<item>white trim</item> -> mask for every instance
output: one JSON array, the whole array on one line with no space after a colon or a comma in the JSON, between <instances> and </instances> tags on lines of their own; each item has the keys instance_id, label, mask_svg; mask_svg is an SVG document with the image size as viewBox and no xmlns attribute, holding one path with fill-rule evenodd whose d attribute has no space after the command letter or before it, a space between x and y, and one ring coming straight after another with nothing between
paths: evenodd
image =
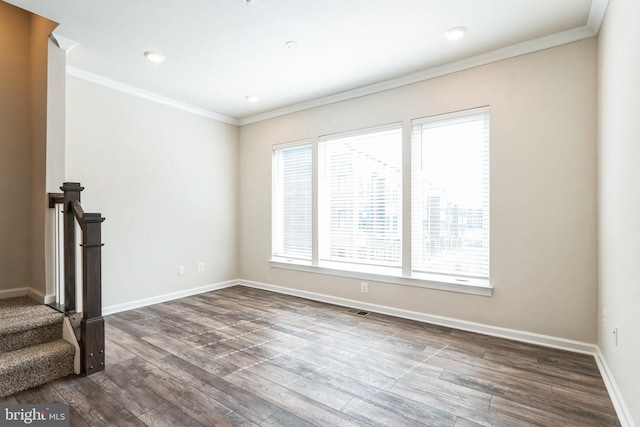
<instances>
[{"instance_id":1,"label":"white trim","mask_svg":"<svg viewBox=\"0 0 640 427\"><path fill-rule=\"evenodd\" d=\"M54 294L48 294L44 296L44 300L43 303L46 304L52 304L56 303L56 295Z\"/></svg>"},{"instance_id":2,"label":"white trim","mask_svg":"<svg viewBox=\"0 0 640 427\"><path fill-rule=\"evenodd\" d=\"M502 48L447 64L435 67L402 77L364 86L359 88L323 97L240 119L237 123L241 126L304 110L322 106L384 91L419 82L491 63L547 49L589 38L598 34L589 26L585 26L553 34ZM598 3L605 0L593 0Z\"/></svg>"},{"instance_id":3,"label":"white trim","mask_svg":"<svg viewBox=\"0 0 640 427\"><path fill-rule=\"evenodd\" d=\"M43 304L47 304L55 302L55 296L51 295L46 295L42 292L31 287L19 287L21 288L16 288L4 290L0 290L0 299L13 298L13 297L28 296L33 299Z\"/></svg>"},{"instance_id":4,"label":"white trim","mask_svg":"<svg viewBox=\"0 0 640 427\"><path fill-rule=\"evenodd\" d=\"M398 121L394 122L380 125L376 125L368 127L351 130L318 136L318 142L320 143L329 142L338 139L348 138L353 137L364 136L368 134L389 131L393 131L402 130L402 121Z\"/></svg>"},{"instance_id":5,"label":"white trim","mask_svg":"<svg viewBox=\"0 0 640 427\"><path fill-rule=\"evenodd\" d=\"M599 32L604 19L609 2L609 0L592 0L587 26L593 30L597 35Z\"/></svg>"},{"instance_id":6,"label":"white trim","mask_svg":"<svg viewBox=\"0 0 640 427\"><path fill-rule=\"evenodd\" d=\"M350 278L401 285L410 286L475 295L488 297L492 295L493 288L488 282L483 279L470 279L464 284L455 282L455 278L443 276L422 274L419 278L413 277L406 277L398 275L379 273L371 273L359 271L347 270L332 268L320 265L316 266L308 264L308 262L298 262L271 260L269 262L271 267L285 269Z\"/></svg>"},{"instance_id":7,"label":"white trim","mask_svg":"<svg viewBox=\"0 0 640 427\"><path fill-rule=\"evenodd\" d=\"M486 115L490 114L490 108L489 104L484 106L478 107L438 114L436 114L429 116L412 119L411 122L412 127L421 125L427 123L437 122L446 120L450 120L460 118L466 118L471 116Z\"/></svg>"},{"instance_id":8,"label":"white trim","mask_svg":"<svg viewBox=\"0 0 640 427\"><path fill-rule=\"evenodd\" d=\"M55 33L51 33L55 39L57 43L59 48L64 50L66 54L69 54L73 49L79 45L79 42L73 40L60 35Z\"/></svg>"},{"instance_id":9,"label":"white trim","mask_svg":"<svg viewBox=\"0 0 640 427\"><path fill-rule=\"evenodd\" d=\"M312 142L311 138L305 138L307 139L303 139L296 141L281 143L273 144L272 147L272 151L280 150L284 150L292 148L297 148L305 146L311 146Z\"/></svg>"},{"instance_id":10,"label":"white trim","mask_svg":"<svg viewBox=\"0 0 640 427\"><path fill-rule=\"evenodd\" d=\"M269 284L245 280L238 280L237 283L244 286L266 290L332 304L360 309L402 318L449 327L461 330L483 334L563 350L592 355L596 354L596 346L593 344L540 334L504 328L473 322L407 310L338 297Z\"/></svg>"},{"instance_id":11,"label":"white trim","mask_svg":"<svg viewBox=\"0 0 640 427\"><path fill-rule=\"evenodd\" d=\"M114 80L67 64L66 71L67 76L73 77L105 87L154 102L218 121L234 125L239 125L239 121L233 118L217 113L176 100Z\"/></svg>"},{"instance_id":12,"label":"white trim","mask_svg":"<svg viewBox=\"0 0 640 427\"><path fill-rule=\"evenodd\" d=\"M155 304L173 300L189 296L226 288L238 284L237 279L228 281L180 291L170 293L142 299L121 304L119 304L103 307L102 311L104 316L111 314Z\"/></svg>"},{"instance_id":13,"label":"white trim","mask_svg":"<svg viewBox=\"0 0 640 427\"><path fill-rule=\"evenodd\" d=\"M29 288L28 291L28 296L35 300L43 304L47 303L46 302L46 297L44 293L33 288Z\"/></svg>"},{"instance_id":14,"label":"white trim","mask_svg":"<svg viewBox=\"0 0 640 427\"><path fill-rule=\"evenodd\" d=\"M597 350L594 356L603 380L619 420L622 427L635 427L635 424L633 420L628 407L625 403L622 394L619 389L612 373L601 351L600 347L597 347Z\"/></svg>"},{"instance_id":15,"label":"white trim","mask_svg":"<svg viewBox=\"0 0 640 427\"><path fill-rule=\"evenodd\" d=\"M72 326L69 317L65 315L63 323L63 339L73 345L75 349L74 360L74 374L80 374L80 349Z\"/></svg>"},{"instance_id":16,"label":"white trim","mask_svg":"<svg viewBox=\"0 0 640 427\"><path fill-rule=\"evenodd\" d=\"M0 290L0 299L4 299L23 296L28 295L29 293L30 288L28 287L22 287L20 288L16 288L5 290Z\"/></svg>"}]
</instances>

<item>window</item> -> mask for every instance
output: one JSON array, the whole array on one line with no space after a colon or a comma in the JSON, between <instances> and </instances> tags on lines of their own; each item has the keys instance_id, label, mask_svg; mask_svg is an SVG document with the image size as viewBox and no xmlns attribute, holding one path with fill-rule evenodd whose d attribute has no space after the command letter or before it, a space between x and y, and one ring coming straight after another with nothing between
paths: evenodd
<instances>
[{"instance_id":1,"label":"window","mask_svg":"<svg viewBox=\"0 0 640 427\"><path fill-rule=\"evenodd\" d=\"M420 286L490 296L489 271L489 111L487 107L408 121L403 129L411 129L411 135L403 135L402 123L319 137L314 141L274 146L273 153L273 266L365 279Z\"/></svg>"},{"instance_id":2,"label":"window","mask_svg":"<svg viewBox=\"0 0 640 427\"><path fill-rule=\"evenodd\" d=\"M276 146L273 151L272 206L272 248L274 256L300 260L311 260L312 254L312 145L308 142Z\"/></svg>"},{"instance_id":3,"label":"window","mask_svg":"<svg viewBox=\"0 0 640 427\"><path fill-rule=\"evenodd\" d=\"M412 273L430 273L481 278L489 278L489 117L488 108L416 120L412 124L412 233Z\"/></svg>"},{"instance_id":4,"label":"window","mask_svg":"<svg viewBox=\"0 0 640 427\"><path fill-rule=\"evenodd\" d=\"M319 181L318 185L319 239L319 260L340 263L397 267L401 267L402 231L402 143L401 124L319 138Z\"/></svg>"}]
</instances>

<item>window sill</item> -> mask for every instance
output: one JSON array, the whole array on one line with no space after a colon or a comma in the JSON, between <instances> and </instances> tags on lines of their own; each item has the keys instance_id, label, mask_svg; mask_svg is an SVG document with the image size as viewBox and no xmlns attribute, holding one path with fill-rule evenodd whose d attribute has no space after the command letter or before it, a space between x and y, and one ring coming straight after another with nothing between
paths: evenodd
<instances>
[{"instance_id":1,"label":"window sill","mask_svg":"<svg viewBox=\"0 0 640 427\"><path fill-rule=\"evenodd\" d=\"M420 274L413 277L402 276L399 268L362 266L348 266L355 269L346 270L343 265L336 263L324 263L316 266L306 261L295 260L280 258L275 258L269 261L271 268L277 268L331 275L349 278L425 288L483 296L491 296L493 289L488 280L478 279L462 279L451 276L428 274Z\"/></svg>"}]
</instances>

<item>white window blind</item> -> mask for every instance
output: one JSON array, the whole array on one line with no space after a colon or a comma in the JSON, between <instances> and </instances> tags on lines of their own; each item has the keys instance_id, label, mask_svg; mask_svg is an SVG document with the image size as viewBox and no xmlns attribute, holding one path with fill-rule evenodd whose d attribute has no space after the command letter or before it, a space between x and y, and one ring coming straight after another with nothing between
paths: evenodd
<instances>
[{"instance_id":1,"label":"white window blind","mask_svg":"<svg viewBox=\"0 0 640 427\"><path fill-rule=\"evenodd\" d=\"M402 137L400 124L323 137L319 141L319 153L318 212L319 260L341 263L401 267L402 203Z\"/></svg>"},{"instance_id":2,"label":"white window blind","mask_svg":"<svg viewBox=\"0 0 640 427\"><path fill-rule=\"evenodd\" d=\"M487 107L462 112L416 120L412 121L412 222L412 272L431 273L464 277L489 278L489 112Z\"/></svg>"},{"instance_id":3,"label":"white window blind","mask_svg":"<svg viewBox=\"0 0 640 427\"><path fill-rule=\"evenodd\" d=\"M311 260L312 254L312 147L309 142L276 146L273 150L272 221L272 250L273 256L301 260Z\"/></svg>"}]
</instances>

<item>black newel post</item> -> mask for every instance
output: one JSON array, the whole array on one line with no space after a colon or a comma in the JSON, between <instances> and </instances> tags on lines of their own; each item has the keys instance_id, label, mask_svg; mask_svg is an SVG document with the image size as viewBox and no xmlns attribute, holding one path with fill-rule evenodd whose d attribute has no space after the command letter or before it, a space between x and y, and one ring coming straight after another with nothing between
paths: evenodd
<instances>
[{"instance_id":1,"label":"black newel post","mask_svg":"<svg viewBox=\"0 0 640 427\"><path fill-rule=\"evenodd\" d=\"M103 370L105 366L105 351L104 322L101 310L102 306L101 297L102 282L101 277L101 223L105 220L100 213L84 213L81 224L83 232L83 294L83 317L81 323L81 340L83 344L81 348L81 374L88 375Z\"/></svg>"}]
</instances>

